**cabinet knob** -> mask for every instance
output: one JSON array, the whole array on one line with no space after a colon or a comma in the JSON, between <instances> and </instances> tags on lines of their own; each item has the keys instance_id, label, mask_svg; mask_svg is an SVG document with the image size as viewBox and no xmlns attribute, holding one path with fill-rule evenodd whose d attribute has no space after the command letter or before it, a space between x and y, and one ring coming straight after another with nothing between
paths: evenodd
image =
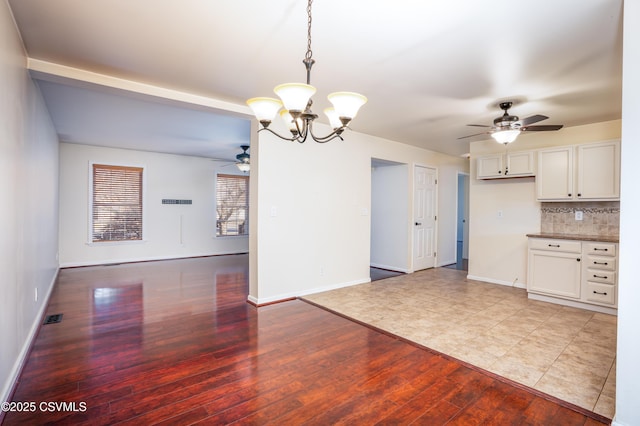
<instances>
[{"instance_id":1,"label":"cabinet knob","mask_svg":"<svg viewBox=\"0 0 640 426\"><path fill-rule=\"evenodd\" d=\"M568 196L570 197L573 195L570 193L568 193Z\"/></svg>"},{"instance_id":2,"label":"cabinet knob","mask_svg":"<svg viewBox=\"0 0 640 426\"><path fill-rule=\"evenodd\" d=\"M582 260L579 258L576 259L578 263L579 262Z\"/></svg>"},{"instance_id":3,"label":"cabinet knob","mask_svg":"<svg viewBox=\"0 0 640 426\"><path fill-rule=\"evenodd\" d=\"M498 170L498 174L501 174L502 173L501 169L499 172Z\"/></svg>"},{"instance_id":4,"label":"cabinet knob","mask_svg":"<svg viewBox=\"0 0 640 426\"><path fill-rule=\"evenodd\" d=\"M577 196L580 197L581 197L581 193L578 193Z\"/></svg>"}]
</instances>

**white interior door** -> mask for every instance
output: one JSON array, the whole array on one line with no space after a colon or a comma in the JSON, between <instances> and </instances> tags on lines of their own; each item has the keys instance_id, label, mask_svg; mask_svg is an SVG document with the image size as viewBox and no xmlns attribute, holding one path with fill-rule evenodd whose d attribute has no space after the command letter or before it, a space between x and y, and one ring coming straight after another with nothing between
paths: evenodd
<instances>
[{"instance_id":1,"label":"white interior door","mask_svg":"<svg viewBox=\"0 0 640 426\"><path fill-rule=\"evenodd\" d=\"M435 246L436 242L436 191L437 185L435 169L421 166L415 166L414 175L414 201L413 262L413 271L434 267L436 258Z\"/></svg>"}]
</instances>

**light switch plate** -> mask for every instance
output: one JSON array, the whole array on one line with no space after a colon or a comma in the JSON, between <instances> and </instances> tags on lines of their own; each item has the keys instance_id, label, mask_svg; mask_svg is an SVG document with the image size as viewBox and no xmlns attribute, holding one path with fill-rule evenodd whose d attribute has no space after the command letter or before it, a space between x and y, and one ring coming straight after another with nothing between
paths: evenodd
<instances>
[{"instance_id":1,"label":"light switch plate","mask_svg":"<svg viewBox=\"0 0 640 426\"><path fill-rule=\"evenodd\" d=\"M584 220L583 219L583 211L575 211L575 220L580 221Z\"/></svg>"}]
</instances>

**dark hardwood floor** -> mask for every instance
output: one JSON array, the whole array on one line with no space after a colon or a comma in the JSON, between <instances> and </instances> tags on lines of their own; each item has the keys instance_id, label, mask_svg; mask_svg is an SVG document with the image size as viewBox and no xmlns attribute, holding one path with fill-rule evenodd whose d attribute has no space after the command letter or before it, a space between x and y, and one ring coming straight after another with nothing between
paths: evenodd
<instances>
[{"instance_id":1,"label":"dark hardwood floor","mask_svg":"<svg viewBox=\"0 0 640 426\"><path fill-rule=\"evenodd\" d=\"M7 413L3 425L74 424L180 425L184 424L355 425L386 424L461 425L484 424L509 425L598 425L596 420L465 365L298 300L257 308L247 303L247 256L214 257L61 270L46 313L63 313L62 323L42 325L11 401L36 402L35 412ZM76 412L69 403L66 411L41 411L42 402L76 402Z\"/></svg>"}]
</instances>

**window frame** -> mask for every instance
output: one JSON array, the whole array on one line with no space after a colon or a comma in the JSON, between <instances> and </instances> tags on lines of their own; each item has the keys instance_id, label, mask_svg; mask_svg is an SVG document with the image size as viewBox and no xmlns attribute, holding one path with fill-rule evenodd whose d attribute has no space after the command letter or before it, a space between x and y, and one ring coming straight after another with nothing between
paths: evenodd
<instances>
[{"instance_id":1,"label":"window frame","mask_svg":"<svg viewBox=\"0 0 640 426\"><path fill-rule=\"evenodd\" d=\"M88 203L87 244L91 246L125 245L138 244L146 242L147 212L147 187L146 183L147 177L147 168L145 165L129 163L122 163L107 161L90 161L88 165ZM93 241L93 222L94 186L94 175L93 170L96 165L127 168L137 168L142 169L141 189L142 225L141 230L142 234L140 239L130 240L115 240Z\"/></svg>"},{"instance_id":2,"label":"window frame","mask_svg":"<svg viewBox=\"0 0 640 426\"><path fill-rule=\"evenodd\" d=\"M251 176L231 173L216 173L215 185L214 202L215 207L214 234L214 238L246 238L249 236L250 228L250 217L249 213L250 195L250 177ZM238 179L242 179L246 181L246 203L245 226L245 233L234 235L226 235L218 234L218 191L219 187L218 183L220 176Z\"/></svg>"}]
</instances>

